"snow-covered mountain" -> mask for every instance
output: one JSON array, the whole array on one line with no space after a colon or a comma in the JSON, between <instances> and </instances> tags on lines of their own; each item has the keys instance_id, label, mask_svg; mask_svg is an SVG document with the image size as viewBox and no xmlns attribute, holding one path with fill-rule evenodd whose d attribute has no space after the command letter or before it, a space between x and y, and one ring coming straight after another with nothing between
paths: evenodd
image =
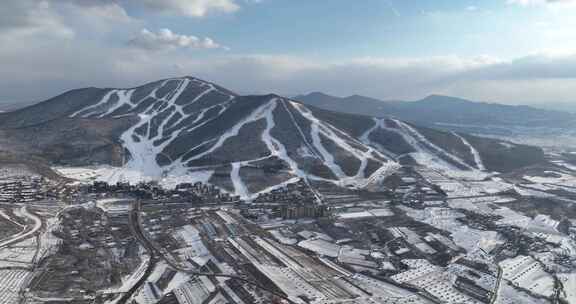
<instances>
[{"instance_id":1,"label":"snow-covered mountain","mask_svg":"<svg viewBox=\"0 0 576 304\"><path fill-rule=\"evenodd\" d=\"M191 77L162 80L131 89L102 89L90 88L71 91L39 104L13 112L0 114L0 149L44 158L55 164L81 166L100 164L111 165L100 171L99 177L111 181L160 180L167 183L185 181L205 181L245 197L302 177L312 180L331 182L350 187L363 188L383 180L404 164L418 164L453 174L481 177L485 172L508 171L541 161L543 156L541 149L494 140L418 127L399 120L338 113L307 106L295 101L276 95L254 96L239 96L217 85Z\"/></svg>"}]
</instances>

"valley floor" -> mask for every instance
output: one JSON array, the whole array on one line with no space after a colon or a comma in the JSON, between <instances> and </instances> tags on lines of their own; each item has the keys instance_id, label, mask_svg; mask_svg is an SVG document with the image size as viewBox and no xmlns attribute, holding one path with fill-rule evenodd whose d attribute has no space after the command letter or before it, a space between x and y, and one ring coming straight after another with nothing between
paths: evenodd
<instances>
[{"instance_id":1,"label":"valley floor","mask_svg":"<svg viewBox=\"0 0 576 304\"><path fill-rule=\"evenodd\" d=\"M421 166L403 166L367 191L342 187L332 182L296 179L255 195L250 201L206 183L209 178L200 174L183 179L168 176L159 183L135 183L129 172L113 167L55 168L61 173L78 181L73 183L56 182L19 172L5 173L0 179L0 303L137 303L141 304L244 303L511 303L575 303L576 257L576 175L568 161L557 159L544 168L532 169L512 175L459 176L450 171Z\"/></svg>"}]
</instances>

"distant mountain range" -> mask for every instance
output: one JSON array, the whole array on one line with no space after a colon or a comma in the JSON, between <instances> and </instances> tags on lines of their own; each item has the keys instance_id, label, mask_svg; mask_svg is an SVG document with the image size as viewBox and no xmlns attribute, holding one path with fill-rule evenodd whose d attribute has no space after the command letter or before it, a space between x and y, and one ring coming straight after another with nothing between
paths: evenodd
<instances>
[{"instance_id":1,"label":"distant mountain range","mask_svg":"<svg viewBox=\"0 0 576 304\"><path fill-rule=\"evenodd\" d=\"M7 112L14 111L18 109L26 107L34 104L34 102L3 102L5 103L0 103L0 112Z\"/></svg>"},{"instance_id":2,"label":"distant mountain range","mask_svg":"<svg viewBox=\"0 0 576 304\"><path fill-rule=\"evenodd\" d=\"M298 96L294 99L309 105L329 110L347 113L385 117L390 116L424 126L434 127L457 131L490 135L522 135L553 134L559 131L576 133L576 114L566 111L545 110L528 106L517 106L471 101L459 98L437 95L432 95L417 101L385 101L357 95L342 98L317 92Z\"/></svg>"},{"instance_id":3,"label":"distant mountain range","mask_svg":"<svg viewBox=\"0 0 576 304\"><path fill-rule=\"evenodd\" d=\"M538 108L555 111L558 111L572 113L576 113L576 102L548 102L546 103L541 103L536 106Z\"/></svg>"},{"instance_id":4,"label":"distant mountain range","mask_svg":"<svg viewBox=\"0 0 576 304\"><path fill-rule=\"evenodd\" d=\"M212 183L230 192L246 197L300 178L362 189L381 182L403 164L425 166L449 175L481 177L492 171L507 172L544 161L544 154L539 148L424 127L380 114L399 107L394 103L383 103L366 98L351 97L351 102L333 103L342 107L337 110L351 112L351 105L371 116L342 113L320 109L332 105L332 98L325 104L306 105L277 95L241 96L215 84L191 77L159 80L136 88L124 89L110 89L88 88L73 90L40 103L16 111L0 114L0 152L45 160L49 163L68 166L111 165L116 167L106 178L108 182L159 180L174 178L189 182L200 181ZM441 108L447 109L452 105L460 109L461 101L443 101ZM440 117L439 113L416 113L411 117ZM431 108L436 102L428 100L415 103ZM469 112L456 109L454 113Z\"/></svg>"}]
</instances>

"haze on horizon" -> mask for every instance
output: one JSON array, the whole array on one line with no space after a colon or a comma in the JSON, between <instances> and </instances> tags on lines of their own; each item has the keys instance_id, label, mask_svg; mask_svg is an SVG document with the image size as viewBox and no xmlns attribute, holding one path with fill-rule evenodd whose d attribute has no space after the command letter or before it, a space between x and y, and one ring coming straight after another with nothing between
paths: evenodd
<instances>
[{"instance_id":1,"label":"haze on horizon","mask_svg":"<svg viewBox=\"0 0 576 304\"><path fill-rule=\"evenodd\" d=\"M366 0L359 4L341 0L321 1L289 0L4 0L0 7L0 103L40 101L74 88L91 86L106 87L131 87L162 78L190 75L212 81L239 92L262 93L272 92L289 95L319 91L339 96L358 94L383 99L415 100L431 94L451 95L476 100L517 104L576 103L576 17L576 0L490 0L480 1L440 0Z\"/></svg>"}]
</instances>

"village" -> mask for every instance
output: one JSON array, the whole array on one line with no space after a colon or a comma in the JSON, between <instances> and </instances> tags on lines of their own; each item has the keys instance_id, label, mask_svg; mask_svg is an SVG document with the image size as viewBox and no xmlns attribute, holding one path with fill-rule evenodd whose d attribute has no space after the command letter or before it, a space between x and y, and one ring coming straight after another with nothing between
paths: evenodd
<instances>
[{"instance_id":1,"label":"village","mask_svg":"<svg viewBox=\"0 0 576 304\"><path fill-rule=\"evenodd\" d=\"M573 296L576 250L574 220L543 212L533 217L515 206L523 199L533 203L537 198L526 194L500 179L456 181L439 172L415 167L405 167L387 181L383 191L364 191L302 179L273 189L247 201L204 183L183 183L167 190L154 183L63 183L23 174L5 175L0 180L0 223L3 229L0 244L0 303L50 303L54 300L77 303L191 304L196 303L515 303L542 303L565 300Z\"/></svg>"}]
</instances>

